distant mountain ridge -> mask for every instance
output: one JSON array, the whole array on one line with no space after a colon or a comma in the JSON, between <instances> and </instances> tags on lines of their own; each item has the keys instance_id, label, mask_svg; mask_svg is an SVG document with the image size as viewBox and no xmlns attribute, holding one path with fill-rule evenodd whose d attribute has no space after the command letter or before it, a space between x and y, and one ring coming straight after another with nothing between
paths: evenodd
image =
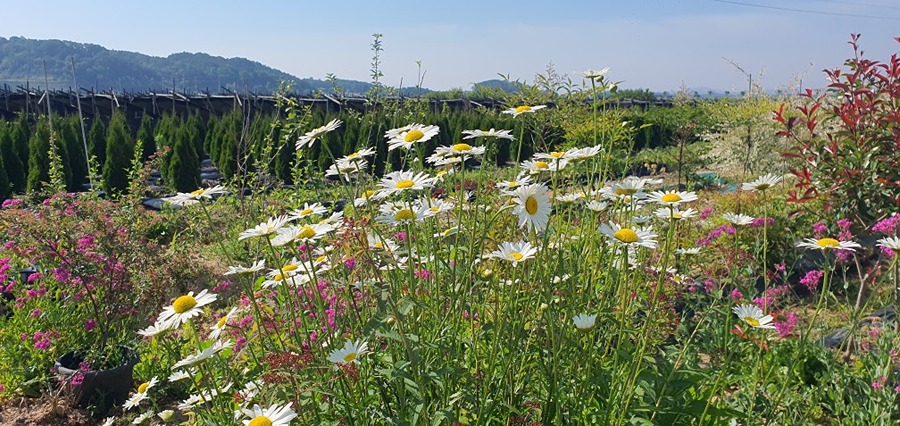
<instances>
[{"instance_id":1,"label":"distant mountain ridge","mask_svg":"<svg viewBox=\"0 0 900 426\"><path fill-rule=\"evenodd\" d=\"M246 58L224 58L202 53L175 53L163 58L134 52L110 50L98 45L59 40L37 40L20 37L0 38L0 85L6 84L14 88L19 85L46 86L57 90L73 87L71 58L75 58L75 68L78 85L86 88L93 87L96 91L113 90L121 92L170 91L174 84L177 92L194 93L205 91L217 94L225 89L237 92L271 93L277 90L280 81L294 81L293 91L300 94L323 90L330 93L334 87L331 82L309 78L300 78ZM347 93L365 93L371 87L371 83L338 79L333 83ZM46 65L47 84L45 84L44 62Z\"/></svg>"}]
</instances>

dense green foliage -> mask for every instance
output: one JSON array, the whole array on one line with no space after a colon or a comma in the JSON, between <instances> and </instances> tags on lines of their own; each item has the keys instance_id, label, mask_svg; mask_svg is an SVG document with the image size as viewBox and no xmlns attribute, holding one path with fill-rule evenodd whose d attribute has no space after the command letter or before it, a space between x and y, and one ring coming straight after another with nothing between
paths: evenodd
<instances>
[{"instance_id":1,"label":"dense green foliage","mask_svg":"<svg viewBox=\"0 0 900 426\"><path fill-rule=\"evenodd\" d=\"M117 113L112 116L107 130L106 145L106 161L103 167L103 186L105 191L110 194L121 194L128 186L128 172L134 152L135 147L124 117L121 113Z\"/></svg>"}]
</instances>

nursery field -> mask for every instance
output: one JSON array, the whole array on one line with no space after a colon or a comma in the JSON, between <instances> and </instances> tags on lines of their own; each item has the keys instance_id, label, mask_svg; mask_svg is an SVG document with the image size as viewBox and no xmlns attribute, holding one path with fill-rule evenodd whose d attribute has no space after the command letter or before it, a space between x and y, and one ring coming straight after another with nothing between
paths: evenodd
<instances>
[{"instance_id":1,"label":"nursery field","mask_svg":"<svg viewBox=\"0 0 900 426\"><path fill-rule=\"evenodd\" d=\"M585 71L581 85L546 77L505 96L506 110L435 111L425 99L373 102L371 110L326 113L280 98L277 115L255 116L242 110L204 122L197 116L145 117L135 132L120 113L107 120L91 117L82 149L78 117L25 117L0 124L0 227L3 237L0 253L0 421L5 424L416 425L891 425L900 423L900 330L896 318L900 235L900 57L869 61L856 50L847 64L825 72L828 88L775 98L753 89L736 98L702 100L682 92L671 107L641 111L614 108L616 85L603 71ZM199 163L207 155L221 176L201 180ZM150 196L167 200L161 211L146 211L140 203Z\"/></svg>"}]
</instances>

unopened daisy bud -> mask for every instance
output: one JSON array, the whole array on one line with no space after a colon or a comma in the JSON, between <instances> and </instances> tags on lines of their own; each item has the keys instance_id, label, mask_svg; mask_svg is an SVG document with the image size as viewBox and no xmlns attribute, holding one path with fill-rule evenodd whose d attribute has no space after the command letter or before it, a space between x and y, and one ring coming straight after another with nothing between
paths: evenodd
<instances>
[{"instance_id":1,"label":"unopened daisy bud","mask_svg":"<svg viewBox=\"0 0 900 426\"><path fill-rule=\"evenodd\" d=\"M575 326L578 330L585 331L592 329L595 325L596 319L596 315L581 314L573 317L573 321Z\"/></svg>"}]
</instances>

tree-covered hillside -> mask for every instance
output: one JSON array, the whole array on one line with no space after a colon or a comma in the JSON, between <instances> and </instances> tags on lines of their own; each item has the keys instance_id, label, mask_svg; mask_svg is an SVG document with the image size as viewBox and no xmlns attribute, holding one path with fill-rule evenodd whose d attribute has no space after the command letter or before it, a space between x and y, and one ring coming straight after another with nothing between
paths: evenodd
<instances>
[{"instance_id":1,"label":"tree-covered hillside","mask_svg":"<svg viewBox=\"0 0 900 426\"><path fill-rule=\"evenodd\" d=\"M178 92L192 93L207 90L211 92L221 92L223 87L239 92L267 93L276 91L280 81L294 81L294 92L306 93L318 90L331 91L333 87L331 82L307 78L301 79L257 62L242 58L224 58L201 53L176 53L164 58L123 51L110 50L98 45L58 40L37 40L18 37L0 38L0 84L41 86L45 85L44 62L50 88L68 88L74 86L72 77L71 58L75 58L75 68L78 85L82 87L92 87L96 90L137 91L170 91L174 84ZM369 83L347 80L336 80L335 83L349 93L363 93L370 87Z\"/></svg>"}]
</instances>

